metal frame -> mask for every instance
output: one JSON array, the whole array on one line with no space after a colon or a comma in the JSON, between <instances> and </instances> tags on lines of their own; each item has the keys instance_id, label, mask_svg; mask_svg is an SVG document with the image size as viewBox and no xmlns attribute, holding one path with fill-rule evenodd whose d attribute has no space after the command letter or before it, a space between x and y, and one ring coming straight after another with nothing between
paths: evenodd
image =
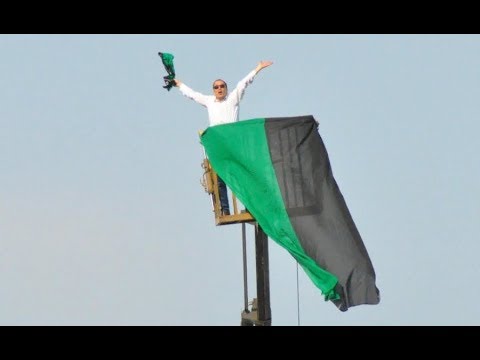
<instances>
[{"instance_id":1,"label":"metal frame","mask_svg":"<svg viewBox=\"0 0 480 360\"><path fill-rule=\"evenodd\" d=\"M236 223L243 223L256 222L252 216L246 209L242 210L239 210L237 199L235 194L229 189L233 211L230 215L222 215L221 211L219 198L218 177L216 173L213 169L208 159L206 156L201 165L204 170L201 183L207 193L211 195L212 203L212 208L214 213L216 225L224 225Z\"/></svg>"}]
</instances>

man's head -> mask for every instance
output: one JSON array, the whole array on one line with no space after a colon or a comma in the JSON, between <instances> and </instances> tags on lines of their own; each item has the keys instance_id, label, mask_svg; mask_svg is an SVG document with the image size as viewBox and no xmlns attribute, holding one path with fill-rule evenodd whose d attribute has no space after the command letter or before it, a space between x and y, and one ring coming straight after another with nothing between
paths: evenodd
<instances>
[{"instance_id":1,"label":"man's head","mask_svg":"<svg viewBox=\"0 0 480 360\"><path fill-rule=\"evenodd\" d=\"M228 90L226 82L221 79L218 79L213 82L213 92L217 100L223 100L226 96L228 92Z\"/></svg>"}]
</instances>

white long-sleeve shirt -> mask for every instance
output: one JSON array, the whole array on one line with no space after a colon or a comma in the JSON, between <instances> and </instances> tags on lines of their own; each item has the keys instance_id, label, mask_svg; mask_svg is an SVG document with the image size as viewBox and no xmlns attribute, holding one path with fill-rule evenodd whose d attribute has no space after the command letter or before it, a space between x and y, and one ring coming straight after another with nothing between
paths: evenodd
<instances>
[{"instance_id":1,"label":"white long-sleeve shirt","mask_svg":"<svg viewBox=\"0 0 480 360\"><path fill-rule=\"evenodd\" d=\"M256 70L252 70L246 77L239 81L237 85L233 91L229 92L227 96L222 100L218 101L214 95L205 95L195 91L183 83L179 87L180 93L207 108L210 126L234 122L239 121L239 107L240 101L243 97L247 86L252 83L256 74Z\"/></svg>"}]
</instances>

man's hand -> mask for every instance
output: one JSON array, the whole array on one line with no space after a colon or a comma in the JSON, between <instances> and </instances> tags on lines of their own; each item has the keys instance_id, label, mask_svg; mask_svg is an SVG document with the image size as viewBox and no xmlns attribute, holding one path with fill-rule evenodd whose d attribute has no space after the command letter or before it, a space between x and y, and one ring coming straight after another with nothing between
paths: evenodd
<instances>
[{"instance_id":1,"label":"man's hand","mask_svg":"<svg viewBox=\"0 0 480 360\"><path fill-rule=\"evenodd\" d=\"M181 81L177 79L173 79L174 85L175 87L179 87L182 83Z\"/></svg>"},{"instance_id":2,"label":"man's hand","mask_svg":"<svg viewBox=\"0 0 480 360\"><path fill-rule=\"evenodd\" d=\"M256 73L257 73L262 70L262 69L267 67L273 64L273 62L271 61L260 61L255 69Z\"/></svg>"}]
</instances>

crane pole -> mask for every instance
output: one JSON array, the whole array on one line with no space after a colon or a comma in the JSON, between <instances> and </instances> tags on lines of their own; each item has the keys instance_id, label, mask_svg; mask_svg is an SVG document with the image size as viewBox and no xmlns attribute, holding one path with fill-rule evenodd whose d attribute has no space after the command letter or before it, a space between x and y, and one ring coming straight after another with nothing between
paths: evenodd
<instances>
[{"instance_id":1,"label":"crane pole","mask_svg":"<svg viewBox=\"0 0 480 360\"><path fill-rule=\"evenodd\" d=\"M269 285L268 237L257 222L255 224L255 241L256 263L256 275L257 297L253 299L250 311L246 305L241 317L241 326L271 326L270 290ZM244 290L245 302L248 298L246 276L246 253L245 234L243 224L242 225L243 234L244 264Z\"/></svg>"},{"instance_id":2,"label":"crane pole","mask_svg":"<svg viewBox=\"0 0 480 360\"><path fill-rule=\"evenodd\" d=\"M243 261L244 289L244 311L248 312L248 286L247 265L247 261L246 242L246 238L245 223L242 223L242 241L243 257Z\"/></svg>"},{"instance_id":3,"label":"crane pole","mask_svg":"<svg viewBox=\"0 0 480 360\"><path fill-rule=\"evenodd\" d=\"M271 326L270 290L269 285L269 272L268 237L257 222L255 226L256 261L257 292L258 320L257 325L264 326Z\"/></svg>"}]
</instances>

